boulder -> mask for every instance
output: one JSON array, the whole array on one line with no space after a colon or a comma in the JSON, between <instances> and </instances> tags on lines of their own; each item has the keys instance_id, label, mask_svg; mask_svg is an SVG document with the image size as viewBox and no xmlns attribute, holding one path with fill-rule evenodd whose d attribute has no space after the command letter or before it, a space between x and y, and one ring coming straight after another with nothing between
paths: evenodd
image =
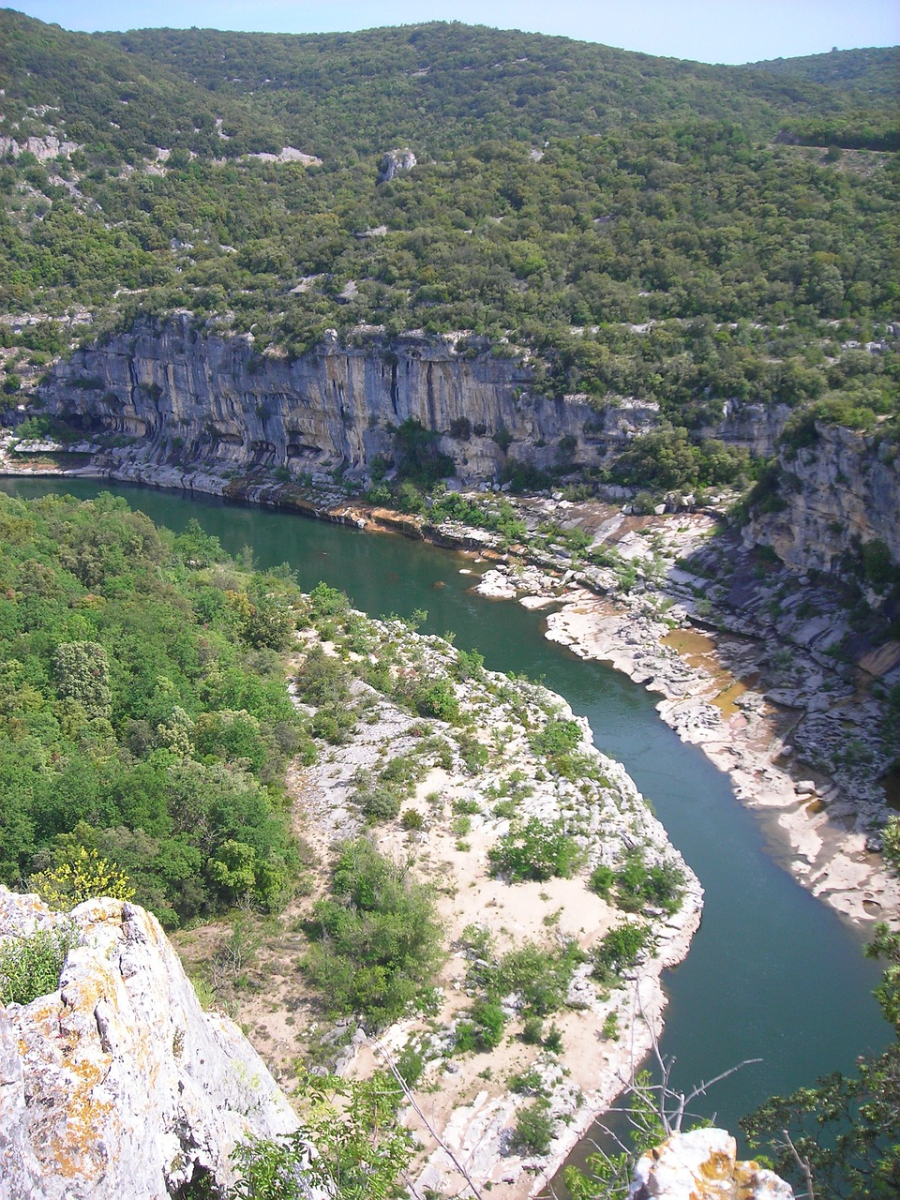
<instances>
[{"instance_id":1,"label":"boulder","mask_svg":"<svg viewBox=\"0 0 900 1200\"><path fill-rule=\"evenodd\" d=\"M793 1200L793 1190L771 1170L761 1168L755 1161L737 1162L735 1139L723 1129L702 1128L683 1134L675 1134L640 1158L636 1166L628 1200L739 1200Z\"/></svg>"}]
</instances>

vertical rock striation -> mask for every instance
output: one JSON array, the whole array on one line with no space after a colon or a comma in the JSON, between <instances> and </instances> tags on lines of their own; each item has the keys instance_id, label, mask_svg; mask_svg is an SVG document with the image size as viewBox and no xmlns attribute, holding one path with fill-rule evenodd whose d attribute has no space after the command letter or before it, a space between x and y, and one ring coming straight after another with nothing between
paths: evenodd
<instances>
[{"instance_id":1,"label":"vertical rock striation","mask_svg":"<svg viewBox=\"0 0 900 1200\"><path fill-rule=\"evenodd\" d=\"M545 469L559 462L561 438L568 439L567 453L584 463L600 464L611 448L624 446L637 431L657 423L657 406L636 402L598 412L582 397L548 397L534 392L534 368L517 357L499 357L484 340L455 341L408 334L389 342L375 337L349 348L330 340L294 362L271 352L256 354L251 336L225 337L199 331L186 314L161 322L141 319L128 334L116 334L79 350L55 368L40 394L51 412L91 429L140 439L132 457L136 463L192 467L213 473L218 470L287 467L295 473L341 470L363 478L378 455L391 456L396 428L409 419L440 435L440 451L452 455L458 476L474 481L495 478L509 456Z\"/></svg>"},{"instance_id":2,"label":"vertical rock striation","mask_svg":"<svg viewBox=\"0 0 900 1200\"><path fill-rule=\"evenodd\" d=\"M782 451L779 462L782 471L776 504L768 506L770 511L757 514L744 531L745 543L770 545L789 568L802 572L814 569L834 573L843 555L875 540L883 543L892 562L900 565L900 447L891 441L838 426L816 423L816 443L798 450L792 458Z\"/></svg>"}]
</instances>

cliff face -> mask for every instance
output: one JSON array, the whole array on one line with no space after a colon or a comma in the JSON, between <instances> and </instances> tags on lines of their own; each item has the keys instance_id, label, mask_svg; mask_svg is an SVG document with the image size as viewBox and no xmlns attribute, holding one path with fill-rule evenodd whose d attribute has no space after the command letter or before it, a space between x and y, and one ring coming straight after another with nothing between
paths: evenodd
<instances>
[{"instance_id":1,"label":"cliff face","mask_svg":"<svg viewBox=\"0 0 900 1200\"><path fill-rule=\"evenodd\" d=\"M597 410L581 397L550 398L537 393L534 367L516 357L502 357L484 341L404 335L389 344L376 338L356 347L343 347L331 339L293 363L273 352L255 354L251 336L223 337L198 330L186 314L163 321L139 320L130 332L101 339L55 367L40 394L52 413L81 421L87 430L112 432L140 439L129 453L118 453L115 473L140 477L161 466L208 474L278 467L327 479L337 467L356 478L366 477L376 456L392 456L395 428L410 418L440 435L438 449L453 458L457 475L471 484L496 478L509 458L545 469L571 462L584 466L607 465L636 436L659 423L658 406L636 398ZM703 433L767 455L783 425L783 412L729 400L720 420Z\"/></svg>"},{"instance_id":2,"label":"cliff face","mask_svg":"<svg viewBox=\"0 0 900 1200\"><path fill-rule=\"evenodd\" d=\"M0 1006L0 1199L5 1200L160 1200L207 1176L220 1185L232 1182L229 1158L236 1144L249 1136L271 1137L297 1129L296 1118L265 1066L234 1023L220 1015L203 1011L176 955L153 915L133 905L111 900L88 900L65 918L51 912L34 896L17 896L0 887L0 937L19 937L71 921L83 943L70 950L56 991L24 1005Z\"/></svg>"},{"instance_id":3,"label":"cliff face","mask_svg":"<svg viewBox=\"0 0 900 1200\"><path fill-rule=\"evenodd\" d=\"M758 514L743 531L746 544L766 544L772 547L787 566L802 573L812 568L827 572L834 571L841 556L857 542L883 541L893 563L900 564L900 457L897 446L842 427L817 425L818 438L815 444L798 450L793 460L781 453L780 464L784 473L778 489L780 511Z\"/></svg>"},{"instance_id":4,"label":"cliff face","mask_svg":"<svg viewBox=\"0 0 900 1200\"><path fill-rule=\"evenodd\" d=\"M294 474L329 472L338 467L357 477L365 476L377 455L392 455L394 429L410 418L441 435L439 449L453 457L459 477L475 482L496 477L508 456L544 468L556 465L563 454L586 465L598 464L658 420L657 406L637 401L599 412L578 398L553 399L533 394L534 370L527 364L490 353L487 348L413 336L348 348L327 342L293 363L271 353L256 355L250 337L220 337L199 332L185 315L164 322L140 321L133 330L80 350L55 368L40 394L52 413L81 420L87 429L100 429L141 439L132 456L149 462L209 471L286 467Z\"/></svg>"},{"instance_id":5,"label":"cliff face","mask_svg":"<svg viewBox=\"0 0 900 1200\"><path fill-rule=\"evenodd\" d=\"M452 455L462 476L473 479L493 477L506 457L491 435L512 438L510 453L545 467L554 463L559 437L574 437L579 450L596 462L605 430L597 428L597 415L586 403L529 396L533 371L514 360L456 350L452 343L406 336L392 344L347 348L327 343L293 363L271 354L255 355L248 337L224 338L199 334L185 316L161 324L139 323L132 333L77 352L70 361L59 365L43 394L53 412L83 417L88 425L141 438L146 452L153 460L218 469L286 466L296 472L331 472L336 466L363 476L377 454L391 455L394 429L410 417L442 435L441 450Z\"/></svg>"}]
</instances>

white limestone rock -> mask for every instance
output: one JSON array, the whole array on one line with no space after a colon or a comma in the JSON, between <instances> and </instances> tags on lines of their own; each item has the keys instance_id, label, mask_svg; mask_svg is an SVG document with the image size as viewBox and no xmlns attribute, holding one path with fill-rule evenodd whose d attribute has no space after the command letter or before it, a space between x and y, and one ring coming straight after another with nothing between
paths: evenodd
<instances>
[{"instance_id":1,"label":"white limestone rock","mask_svg":"<svg viewBox=\"0 0 900 1200\"><path fill-rule=\"evenodd\" d=\"M683 1134L675 1134L640 1158L636 1166L629 1194L630 1200L729 1200L739 1196L743 1200L793 1200L793 1192L790 1186L771 1171L760 1167L753 1161L740 1162L736 1161L736 1143L734 1138L724 1130L703 1128Z\"/></svg>"},{"instance_id":2,"label":"white limestone rock","mask_svg":"<svg viewBox=\"0 0 900 1200\"><path fill-rule=\"evenodd\" d=\"M379 183L387 182L393 179L398 173L412 170L417 164L416 155L408 148L391 150L385 153L379 166L378 179Z\"/></svg>"},{"instance_id":3,"label":"white limestone rock","mask_svg":"<svg viewBox=\"0 0 900 1200\"><path fill-rule=\"evenodd\" d=\"M218 1013L204 1012L177 956L154 916L135 905L109 899L88 900L66 916L51 913L35 896L17 896L0 887L0 938L6 940L71 921L83 942L68 953L57 990L26 1005L0 1006L0 1200L160 1200L207 1172L222 1186L234 1181L229 1159L236 1145L250 1135L267 1139L295 1131L299 1122L262 1061L233 1022Z\"/></svg>"}]
</instances>

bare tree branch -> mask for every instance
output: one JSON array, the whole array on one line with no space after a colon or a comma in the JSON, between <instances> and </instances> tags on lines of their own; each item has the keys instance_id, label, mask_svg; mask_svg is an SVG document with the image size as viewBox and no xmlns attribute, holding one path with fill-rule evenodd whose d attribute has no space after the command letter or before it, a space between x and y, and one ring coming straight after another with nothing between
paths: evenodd
<instances>
[{"instance_id":1,"label":"bare tree branch","mask_svg":"<svg viewBox=\"0 0 900 1200\"><path fill-rule=\"evenodd\" d=\"M801 1157L794 1144L787 1130L782 1131L787 1146L790 1150L793 1157L805 1180L807 1189L806 1196L808 1200L816 1200L812 1176L811 1166L808 1158Z\"/></svg>"},{"instance_id":2,"label":"bare tree branch","mask_svg":"<svg viewBox=\"0 0 900 1200\"><path fill-rule=\"evenodd\" d=\"M428 1131L442 1150L446 1153L465 1180L476 1200L483 1200L482 1195L463 1164L449 1146L437 1132L433 1125L425 1115L396 1066L387 1050L380 1046L372 1047L383 1059L402 1090L405 1098L422 1121Z\"/></svg>"}]
</instances>

